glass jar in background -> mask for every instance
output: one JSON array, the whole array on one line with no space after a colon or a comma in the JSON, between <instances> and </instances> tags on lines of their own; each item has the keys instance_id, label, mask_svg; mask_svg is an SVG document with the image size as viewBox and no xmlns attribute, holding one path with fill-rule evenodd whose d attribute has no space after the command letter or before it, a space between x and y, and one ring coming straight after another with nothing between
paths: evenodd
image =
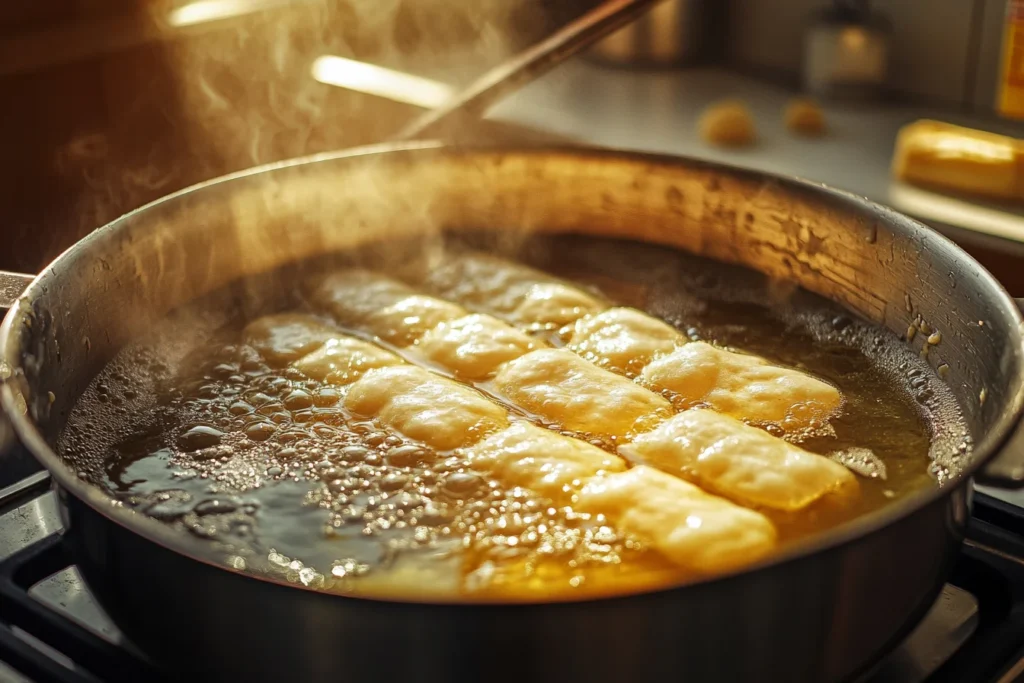
<instances>
[{"instance_id":1,"label":"glass jar in background","mask_svg":"<svg viewBox=\"0 0 1024 683\"><path fill-rule=\"evenodd\" d=\"M868 0L835 0L831 5L815 14L806 32L803 68L803 83L806 91L819 97L834 99L871 99L879 96L884 91L888 62L891 25L884 16L871 10Z\"/></svg>"},{"instance_id":2,"label":"glass jar in background","mask_svg":"<svg viewBox=\"0 0 1024 683\"><path fill-rule=\"evenodd\" d=\"M723 18L724 3L701 0L665 0L635 21L599 42L587 53L590 58L600 63L618 66L659 67L683 66L706 62L715 46L713 37L722 33L714 24Z\"/></svg>"}]
</instances>

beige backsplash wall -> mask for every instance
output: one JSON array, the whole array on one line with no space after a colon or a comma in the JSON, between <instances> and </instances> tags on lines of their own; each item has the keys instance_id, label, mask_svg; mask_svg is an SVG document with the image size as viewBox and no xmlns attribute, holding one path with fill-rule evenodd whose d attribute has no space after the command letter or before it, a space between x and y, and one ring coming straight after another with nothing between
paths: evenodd
<instances>
[{"instance_id":1,"label":"beige backsplash wall","mask_svg":"<svg viewBox=\"0 0 1024 683\"><path fill-rule=\"evenodd\" d=\"M872 4L890 18L893 26L889 75L889 89L910 99L985 112L993 111L997 82L1005 0L881 0ZM825 0L730 0L729 59L736 64L769 72L795 80L799 77L804 33L810 16L815 10L828 4Z\"/></svg>"},{"instance_id":2,"label":"beige backsplash wall","mask_svg":"<svg viewBox=\"0 0 1024 683\"><path fill-rule=\"evenodd\" d=\"M992 110L995 104L1000 76L1002 43L1004 28L1005 0L980 0L982 7L982 15L978 20L978 49L976 53L976 75L969 97L970 105L981 110Z\"/></svg>"}]
</instances>

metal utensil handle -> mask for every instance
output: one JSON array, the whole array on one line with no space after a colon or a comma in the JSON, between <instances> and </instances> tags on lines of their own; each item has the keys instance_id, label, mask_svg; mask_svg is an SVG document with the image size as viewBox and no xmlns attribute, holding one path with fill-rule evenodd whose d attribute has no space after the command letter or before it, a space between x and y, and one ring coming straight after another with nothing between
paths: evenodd
<instances>
[{"instance_id":1,"label":"metal utensil handle","mask_svg":"<svg viewBox=\"0 0 1024 683\"><path fill-rule=\"evenodd\" d=\"M400 141L426 137L444 137L443 133L452 131L462 121L478 119L495 103L580 51L621 27L634 20L662 0L609 0L563 27L550 36L490 70L452 98L444 105L423 114L402 129L393 139Z\"/></svg>"}]
</instances>

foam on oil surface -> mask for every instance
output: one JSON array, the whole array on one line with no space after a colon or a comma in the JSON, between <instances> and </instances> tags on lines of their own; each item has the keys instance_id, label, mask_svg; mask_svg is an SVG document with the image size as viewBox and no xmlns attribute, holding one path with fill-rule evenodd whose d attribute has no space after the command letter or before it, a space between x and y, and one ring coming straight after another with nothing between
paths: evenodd
<instances>
[{"instance_id":1,"label":"foam on oil surface","mask_svg":"<svg viewBox=\"0 0 1024 683\"><path fill-rule=\"evenodd\" d=\"M508 489L450 458L345 413L338 389L310 380L294 370L268 367L254 350L240 343L240 329L252 314L231 306L232 297L215 298L175 313L146 340L123 350L89 387L76 406L59 446L83 476L107 488L123 503L208 541L235 567L276 574L290 581L337 591L375 590L375 580L392 595L406 590L418 596L515 590L526 597L553 579L597 594L687 579L637 542L621 536L603 520L577 515L519 488ZM894 338L806 295L787 293L767 307L764 283L737 270L668 251L631 243L558 239L535 243L522 254L528 261L598 290L611 301L644 309L676 325L689 336L757 353L780 363L805 369L838 385L847 399L842 414L814 432L797 436L805 448L837 458L862 475L862 497L852 509L820 506L801 516L773 515L785 541L794 541L872 511L905 494L944 480L968 457L970 448L966 428L950 392L926 364ZM274 289L272 310L301 308L301 298L279 286L289 279L276 275L245 290Z\"/></svg>"},{"instance_id":2,"label":"foam on oil surface","mask_svg":"<svg viewBox=\"0 0 1024 683\"><path fill-rule=\"evenodd\" d=\"M306 378L294 369L271 368L250 347L234 342L239 327L232 325L169 364L153 361L173 354L164 342L191 331L177 319L151 341L124 351L92 384L77 407L61 446L79 464L84 475L111 490L123 503L211 542L236 566L279 574L287 579L332 590L351 591L372 586L373 575L388 573L390 591L395 592L393 573L410 573L410 556L423 558L432 578L425 586L419 569L414 582L417 595L454 595L463 589L483 595L505 582L502 567L531 565L531 572L565 572L567 580L581 587L591 566L612 567L593 583L592 591L611 590L610 582L641 567L649 571L667 570L663 561L628 539L621 539L600 520L578 515L522 489L504 487L471 470L459 458L436 453L345 412L338 389ZM613 569L632 554L643 560L626 563L622 572Z\"/></svg>"}]
</instances>

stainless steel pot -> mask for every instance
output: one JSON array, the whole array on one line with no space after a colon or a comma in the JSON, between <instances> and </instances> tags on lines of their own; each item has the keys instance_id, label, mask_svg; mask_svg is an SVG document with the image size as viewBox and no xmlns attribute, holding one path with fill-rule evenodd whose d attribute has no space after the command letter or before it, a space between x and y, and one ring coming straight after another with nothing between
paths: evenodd
<instances>
[{"instance_id":1,"label":"stainless steel pot","mask_svg":"<svg viewBox=\"0 0 1024 683\"><path fill-rule=\"evenodd\" d=\"M328 680L507 681L646 680L830 682L856 677L902 637L934 601L963 538L973 475L1006 486L1024 481L1022 450L1002 448L1020 420L1024 385L1024 343L1018 307L989 275L954 244L912 220L864 199L813 184L679 158L581 149L452 149L429 144L370 148L261 168L196 186L136 211L93 233L46 268L13 304L0 329L1 404L18 438L52 473L67 527L64 539L88 585L121 630L156 661L174 674L214 680ZM502 605L389 602L323 594L238 573L215 559L201 542L112 503L107 493L76 476L76 462L63 460L52 447L78 394L120 347L172 309L231 281L331 251L428 230L483 227L509 232L535 231L623 237L663 244L793 281L899 336L919 315L943 336L927 361L949 365L945 379L962 406L975 442L975 460L964 476L936 490L923 491L742 573L654 592L585 602Z\"/></svg>"}]
</instances>

